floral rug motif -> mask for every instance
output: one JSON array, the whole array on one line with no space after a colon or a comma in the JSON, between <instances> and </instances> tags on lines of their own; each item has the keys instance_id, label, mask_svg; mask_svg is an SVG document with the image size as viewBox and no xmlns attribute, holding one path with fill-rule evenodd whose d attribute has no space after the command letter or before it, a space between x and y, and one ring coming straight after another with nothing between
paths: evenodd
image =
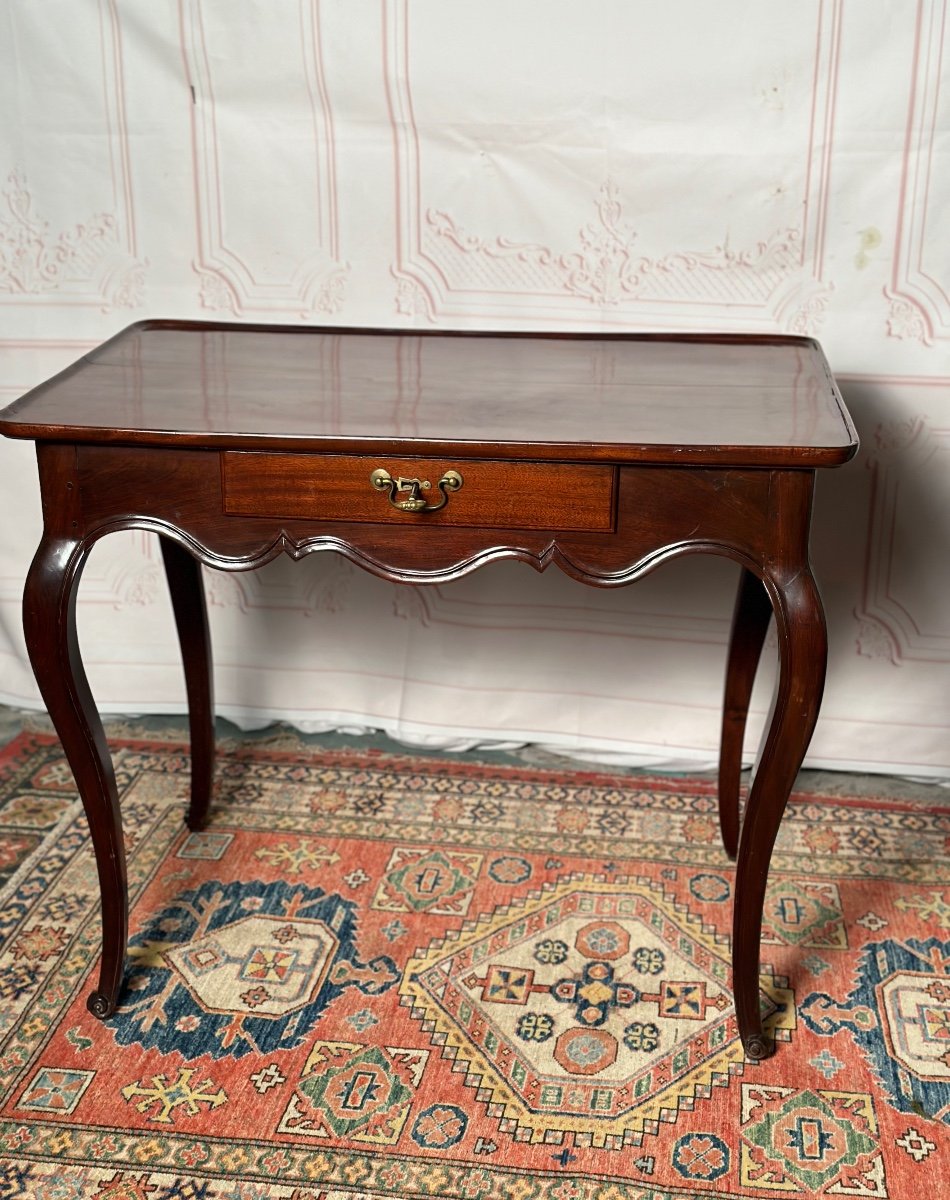
<instances>
[{"instance_id":1,"label":"floral rug motif","mask_svg":"<svg viewBox=\"0 0 950 1200\"><path fill-rule=\"evenodd\" d=\"M206 832L189 834L182 820L190 775L186 747L136 736L133 726L114 747L127 836L132 914L125 989L116 1017L100 1024L84 1008L98 966L98 887L82 811L56 739L24 733L0 755L0 1128L0 1199L61 1200L377 1200L428 1196L470 1200L693 1200L697 1197L939 1196L950 1173L950 810L919 805L799 794L791 802L774 856L764 923L759 1002L779 1047L763 1064L745 1061L734 1018L729 945L734 869L719 844L715 791L709 782L503 766L357 750L316 751L294 737L222 745L212 819Z\"/></svg>"}]
</instances>

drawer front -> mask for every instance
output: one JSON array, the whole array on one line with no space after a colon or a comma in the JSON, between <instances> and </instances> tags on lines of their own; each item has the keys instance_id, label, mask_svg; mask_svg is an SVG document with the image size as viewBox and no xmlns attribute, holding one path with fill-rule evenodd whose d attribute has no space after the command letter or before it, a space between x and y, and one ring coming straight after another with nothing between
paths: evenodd
<instances>
[{"instance_id":1,"label":"drawer front","mask_svg":"<svg viewBox=\"0 0 950 1200\"><path fill-rule=\"evenodd\" d=\"M614 528L616 468L612 466L443 459L294 454L234 451L222 453L224 512L237 515L343 521L566 531L611 532ZM408 511L392 506L390 485L371 482L372 473L385 471L394 480L418 480L417 490L408 483L393 495L397 502L416 499L430 505L445 503L435 511ZM450 484L440 491L439 480L453 470L462 478L457 491Z\"/></svg>"}]
</instances>

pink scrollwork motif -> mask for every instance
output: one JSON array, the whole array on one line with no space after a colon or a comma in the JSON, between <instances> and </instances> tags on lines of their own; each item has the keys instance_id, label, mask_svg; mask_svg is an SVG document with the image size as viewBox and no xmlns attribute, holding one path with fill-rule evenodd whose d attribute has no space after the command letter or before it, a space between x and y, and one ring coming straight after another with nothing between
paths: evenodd
<instances>
[{"instance_id":1,"label":"pink scrollwork motif","mask_svg":"<svg viewBox=\"0 0 950 1200\"><path fill-rule=\"evenodd\" d=\"M415 319L422 317L431 319L431 313L426 293L415 280L400 275L395 264L391 268L391 273L396 283L395 300L395 312L401 316Z\"/></svg>"},{"instance_id":2,"label":"pink scrollwork motif","mask_svg":"<svg viewBox=\"0 0 950 1200\"><path fill-rule=\"evenodd\" d=\"M831 287L823 291L815 293L811 296L798 308L787 325L788 333L804 336L813 336L819 331L825 319Z\"/></svg>"},{"instance_id":3,"label":"pink scrollwork motif","mask_svg":"<svg viewBox=\"0 0 950 1200\"><path fill-rule=\"evenodd\" d=\"M861 618L859 612L855 614L859 621L858 630L855 640L855 649L859 656L871 659L887 661L895 665L899 662L899 656L894 637L888 628L878 620Z\"/></svg>"},{"instance_id":4,"label":"pink scrollwork motif","mask_svg":"<svg viewBox=\"0 0 950 1200\"><path fill-rule=\"evenodd\" d=\"M9 175L3 192L4 210L0 222L0 291L22 296L34 296L66 290L78 284L90 285L106 306L133 307L141 303L145 268L122 249L118 239L116 215L109 213L96 213L71 227L55 231L37 211L24 174L15 168Z\"/></svg>"},{"instance_id":5,"label":"pink scrollwork motif","mask_svg":"<svg viewBox=\"0 0 950 1200\"><path fill-rule=\"evenodd\" d=\"M890 305L886 324L888 336L896 339L914 341L925 345L932 339L923 310L916 304L908 300L892 294L885 290L890 299Z\"/></svg>"},{"instance_id":6,"label":"pink scrollwork motif","mask_svg":"<svg viewBox=\"0 0 950 1200\"><path fill-rule=\"evenodd\" d=\"M579 248L561 253L538 243L519 243L503 237L484 239L465 230L447 212L431 209L425 213L429 234L450 244L457 252L492 263L511 258L529 271L525 278L534 287L566 292L598 306L618 306L626 299L699 299L722 288L713 281L715 276L728 277L727 287L737 298L762 301L787 277L800 271L800 230L793 228L778 230L767 239L740 250L730 245L728 238L708 251L674 252L658 258L635 255L636 232L623 220L623 203L618 185L609 179L602 184L595 204L597 219L578 230ZM806 319L814 320L827 302L827 296L812 297Z\"/></svg>"},{"instance_id":7,"label":"pink scrollwork motif","mask_svg":"<svg viewBox=\"0 0 950 1200\"><path fill-rule=\"evenodd\" d=\"M946 0L918 0L909 104L891 283L883 291L890 304L886 327L889 336L927 346L950 337L950 276L947 272L946 221L939 214L946 211L948 179L948 157L943 148L950 108L950 90L946 86L946 63L950 46L950 2Z\"/></svg>"},{"instance_id":8,"label":"pink scrollwork motif","mask_svg":"<svg viewBox=\"0 0 950 1200\"><path fill-rule=\"evenodd\" d=\"M697 237L694 211L684 225L694 233L677 235L674 224L629 220L633 172L596 179L592 219L579 219L574 240L559 244L550 235L543 203L512 212L510 228L533 220L540 234L526 237L476 228L461 185L473 163L461 166L441 133L452 118L435 107L423 84L416 92L416 36L424 44L426 31L408 0L383 0L385 81L395 149L396 249L391 272L397 280L396 311L407 318L516 319L628 327L708 328L711 321L724 328L775 327L811 334L822 325L832 290L826 276L825 245L834 109L840 62L842 0L815 7L816 27L803 23L799 54L811 77L810 119L788 168L796 185L778 190L784 210L759 233L741 242L724 230L707 243L665 244L654 250L652 238ZM546 173L537 186L555 186L555 177ZM478 171L490 164L489 154L478 157ZM577 181L588 166L586 159L573 173ZM568 200L561 194L556 209L562 215Z\"/></svg>"},{"instance_id":9,"label":"pink scrollwork motif","mask_svg":"<svg viewBox=\"0 0 950 1200\"><path fill-rule=\"evenodd\" d=\"M229 50L230 11L222 0L179 0L182 47L192 95L191 118L197 252L193 263L202 307L239 316L258 314L313 319L314 314L334 315L343 308L349 263L341 257L333 116L324 64L319 0L296 0L296 22L279 17L258 32L276 65L270 83L292 121L308 132L301 152L294 150L294 205L285 191L281 199L281 221L270 226L258 218L258 200L239 183L249 133L236 133L235 121L226 119L228 105L243 105L242 116L250 122L255 110L241 99L240 70ZM262 178L283 167L283 152L264 141L256 149L256 170ZM280 90L285 78L294 80L298 90Z\"/></svg>"},{"instance_id":10,"label":"pink scrollwork motif","mask_svg":"<svg viewBox=\"0 0 950 1200\"><path fill-rule=\"evenodd\" d=\"M943 571L943 559L929 554L924 543L909 534L911 530L933 526L940 519L940 494L932 485L916 486L916 480L944 478L950 445L950 429L932 427L923 417L910 416L879 423L865 461L871 476L871 503L862 598L854 613L860 624L857 647L860 656L887 659L899 666L906 661L950 663L950 628L940 596L946 589L944 583L923 590L915 583L924 568L930 573ZM920 562L926 556L926 569Z\"/></svg>"}]
</instances>

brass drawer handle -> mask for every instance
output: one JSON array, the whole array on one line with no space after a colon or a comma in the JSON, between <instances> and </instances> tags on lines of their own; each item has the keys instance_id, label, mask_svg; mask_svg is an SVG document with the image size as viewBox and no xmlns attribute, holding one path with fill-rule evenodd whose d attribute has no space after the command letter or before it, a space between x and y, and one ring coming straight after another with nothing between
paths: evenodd
<instances>
[{"instance_id":1,"label":"brass drawer handle","mask_svg":"<svg viewBox=\"0 0 950 1200\"><path fill-rule=\"evenodd\" d=\"M431 488L431 482L415 478L399 477L393 478L384 468L378 468L371 473L370 482L375 489L382 491L389 490L389 503L399 511L415 513L438 511L448 503L448 491L455 492L462 487L463 479L460 473L452 469L446 470L437 485L443 499L436 503L430 505L420 494L423 489L427 490ZM396 499L399 492L409 492L408 498L400 500Z\"/></svg>"}]
</instances>

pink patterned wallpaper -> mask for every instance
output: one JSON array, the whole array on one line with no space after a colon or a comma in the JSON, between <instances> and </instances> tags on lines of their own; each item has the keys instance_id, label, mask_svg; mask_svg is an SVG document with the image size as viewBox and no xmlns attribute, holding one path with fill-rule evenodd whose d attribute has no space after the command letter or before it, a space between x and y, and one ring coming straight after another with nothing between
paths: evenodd
<instances>
[{"instance_id":1,"label":"pink patterned wallpaper","mask_svg":"<svg viewBox=\"0 0 950 1200\"><path fill-rule=\"evenodd\" d=\"M863 435L861 459L820 481L813 550L827 605L832 649L827 697L811 762L950 776L950 483L950 250L944 214L950 210L950 24L947 0L784 3L650 6L607 0L448 5L437 0L248 0L159 0L149 5L50 0L8 4L0 18L0 110L16 117L0 126L0 402L6 402L132 320L147 315L406 327L778 330L821 338ZM248 575L209 576L221 712L248 723L282 716L308 726L376 727L431 744L529 740L569 751L670 765L712 762L734 569L720 562L679 562L633 588L605 594L501 564L450 587L396 588L321 555ZM180 711L184 698L156 547L142 534L97 547L83 583L80 626L94 687L105 710ZM0 701L37 705L19 626L19 593L40 524L30 447L0 445ZM754 703L764 716L769 683L766 670Z\"/></svg>"}]
</instances>

